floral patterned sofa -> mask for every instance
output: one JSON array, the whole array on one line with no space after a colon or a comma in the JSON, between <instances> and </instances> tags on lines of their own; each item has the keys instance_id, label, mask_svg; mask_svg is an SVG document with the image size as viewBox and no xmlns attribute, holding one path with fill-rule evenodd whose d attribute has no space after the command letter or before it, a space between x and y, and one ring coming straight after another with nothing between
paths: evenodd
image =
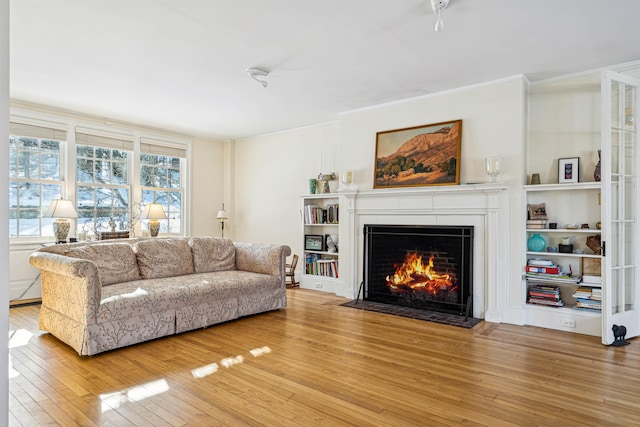
<instances>
[{"instance_id":1,"label":"floral patterned sofa","mask_svg":"<svg viewBox=\"0 0 640 427\"><path fill-rule=\"evenodd\" d=\"M40 329L47 331L69 345L81 355L92 355L109 350L254 314L286 307L285 258L292 252L288 246L264 244L239 243L226 239L203 237L186 238L151 238L52 245L38 250L29 257L30 264L41 270L42 288L42 304L39 320Z\"/></svg>"}]
</instances>

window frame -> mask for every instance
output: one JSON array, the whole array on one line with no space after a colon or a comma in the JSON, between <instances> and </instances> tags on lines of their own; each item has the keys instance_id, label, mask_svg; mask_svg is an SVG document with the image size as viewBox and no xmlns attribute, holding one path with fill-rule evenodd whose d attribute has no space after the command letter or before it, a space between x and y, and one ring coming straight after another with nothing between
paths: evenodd
<instances>
[{"instance_id":1,"label":"window frame","mask_svg":"<svg viewBox=\"0 0 640 427\"><path fill-rule=\"evenodd\" d=\"M46 125L27 123L11 119L9 135L9 196L9 239L24 241L49 239L54 236L52 225L53 218L47 219L42 216L53 199L66 196L66 156L68 133L62 130L58 126L50 127ZM20 150L18 145L21 138L37 140L38 147L35 152L38 158L38 177L20 177L20 169L18 164L20 156ZM57 178L43 178L42 174L43 168L43 152L42 145L43 141L54 141L58 143L57 159L58 165ZM39 208L21 208L20 197L20 188L23 183L39 185L38 200ZM29 211L38 211L38 233L31 235L21 235L20 231L21 213L25 209ZM43 199L43 192L42 188L47 185L58 186L59 190L56 197L49 199ZM15 184L16 190L15 209L12 204L12 191ZM12 233L12 220L16 220L15 234ZM11 145L12 138L16 139L14 149ZM11 164L14 159L16 164Z\"/></svg>"},{"instance_id":2,"label":"window frame","mask_svg":"<svg viewBox=\"0 0 640 427\"><path fill-rule=\"evenodd\" d=\"M89 232L89 235L95 235L111 221L95 221L99 218L103 219L107 217L98 214L99 210L105 209L110 211L109 218L117 222L123 218L127 221L131 217L132 197L131 171L133 159L133 151L117 148L80 144L76 143L74 152L76 169L75 182L75 205L79 215L77 226L79 230ZM99 204L99 195L101 189L109 189L113 195L114 190L122 190L127 193L126 202L126 207L118 208L114 203L114 198L112 194L109 208ZM82 160L93 162L91 177L92 181L79 181L78 164ZM93 198L93 209L82 207L80 201L82 187L92 188ZM97 162L108 163L109 177L108 182L100 182L96 176L98 172ZM124 164L124 183L114 183L113 164ZM93 156L79 155L80 147L92 147ZM114 159L114 152L126 152L125 162ZM109 158L102 158L97 154L98 150L109 151ZM92 211L92 217L82 215ZM93 222L88 222L88 218L92 218ZM89 229L86 228L89 223Z\"/></svg>"},{"instance_id":3,"label":"window frame","mask_svg":"<svg viewBox=\"0 0 640 427\"><path fill-rule=\"evenodd\" d=\"M133 237L139 237L143 228L139 217L142 209L142 189L140 185L140 157L141 147L146 142L152 141L157 146L180 150L186 155L181 158L180 169L181 173L180 182L181 201L180 214L180 233L162 233L166 235L186 236L190 231L190 215L187 211L190 197L190 189L186 184L191 180L191 152L192 140L184 136L165 133L154 133L134 125L106 123L100 124L80 114L61 115L22 108L12 108L10 119L11 124L17 123L26 126L36 126L65 133L66 136L61 147L60 159L61 165L60 196L73 201L78 206L78 187L83 184L76 181L76 145L86 145L76 140L79 133L87 133L93 138L107 138L122 139L133 148L128 156L128 166L127 175L129 180L128 207L129 217L134 222ZM51 242L53 237L53 227L49 236L49 219L44 218L40 214L40 236L10 236L11 245L40 244ZM77 232L82 230L82 219L72 219L70 237L77 236ZM42 206L43 213L49 206ZM10 179L10 184L15 180Z\"/></svg>"},{"instance_id":4,"label":"window frame","mask_svg":"<svg viewBox=\"0 0 640 427\"><path fill-rule=\"evenodd\" d=\"M139 177L139 194L142 206L148 203L161 203L168 218L160 221L162 234L169 235L185 235L184 210L185 212L185 172L187 160L186 157L181 157L164 154L153 154L154 148L146 146L145 150L138 155L139 165L138 169ZM166 177L166 187L156 185L152 186L143 184L142 179L142 171L143 167L150 167L156 169L163 167L167 168ZM172 214L174 213L172 209L171 197L171 193L179 195L180 205L178 213L179 231L171 231L172 225ZM171 167L172 163L171 159L177 159L179 162L179 178L178 187L174 187L170 185L171 180L169 171L176 168ZM167 162L161 163L157 162L153 163L148 163L143 161L143 156L148 156L158 158L165 158ZM141 220L141 224L148 230L148 220ZM146 198L144 193L152 193L152 198ZM162 147L155 146L158 152L163 152ZM158 193L165 193L166 197L162 196L158 198ZM172 154L179 154L177 151ZM163 197L166 201L162 202Z\"/></svg>"}]
</instances>

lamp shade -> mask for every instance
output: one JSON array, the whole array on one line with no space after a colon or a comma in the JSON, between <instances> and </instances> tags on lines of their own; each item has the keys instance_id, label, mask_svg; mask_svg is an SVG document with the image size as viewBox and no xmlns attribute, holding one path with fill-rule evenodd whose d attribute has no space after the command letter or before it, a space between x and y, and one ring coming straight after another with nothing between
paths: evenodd
<instances>
[{"instance_id":1,"label":"lamp shade","mask_svg":"<svg viewBox=\"0 0 640 427\"><path fill-rule=\"evenodd\" d=\"M146 205L144 210L140 218L143 219L168 219L161 204L157 203L151 203Z\"/></svg>"},{"instance_id":2,"label":"lamp shade","mask_svg":"<svg viewBox=\"0 0 640 427\"><path fill-rule=\"evenodd\" d=\"M77 218L78 216L73 204L70 200L60 199L53 199L48 208L43 215L43 217L56 218Z\"/></svg>"},{"instance_id":3,"label":"lamp shade","mask_svg":"<svg viewBox=\"0 0 640 427\"><path fill-rule=\"evenodd\" d=\"M221 219L219 220L228 219L228 214L227 210L222 209L224 210L219 210L217 214L216 219Z\"/></svg>"}]
</instances>

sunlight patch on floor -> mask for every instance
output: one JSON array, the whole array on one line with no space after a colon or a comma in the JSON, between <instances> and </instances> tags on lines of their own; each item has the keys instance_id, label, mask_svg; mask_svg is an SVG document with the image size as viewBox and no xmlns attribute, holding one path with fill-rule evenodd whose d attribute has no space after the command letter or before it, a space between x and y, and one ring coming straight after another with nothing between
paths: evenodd
<instances>
[{"instance_id":1,"label":"sunlight patch on floor","mask_svg":"<svg viewBox=\"0 0 640 427\"><path fill-rule=\"evenodd\" d=\"M33 333L25 329L19 329L14 331L9 330L9 349L24 346L28 344L30 340L34 335Z\"/></svg>"},{"instance_id":2,"label":"sunlight patch on floor","mask_svg":"<svg viewBox=\"0 0 640 427\"><path fill-rule=\"evenodd\" d=\"M250 350L250 352L254 357L258 357L271 352L271 351L270 347L266 346L263 346L263 347Z\"/></svg>"},{"instance_id":3,"label":"sunlight patch on floor","mask_svg":"<svg viewBox=\"0 0 640 427\"><path fill-rule=\"evenodd\" d=\"M218 371L218 364L216 363L211 363L213 364L206 365L192 370L192 373L193 377L199 379L199 378L203 378L214 373Z\"/></svg>"},{"instance_id":4,"label":"sunlight patch on floor","mask_svg":"<svg viewBox=\"0 0 640 427\"><path fill-rule=\"evenodd\" d=\"M218 363L212 363L195 369L191 371L193 377L199 379L218 372L219 368ZM227 368L244 363L244 358L241 354L237 356L224 358L220 362L220 366ZM261 356L265 354L271 353L271 349L267 345L262 347L253 349L248 351L252 356L257 357Z\"/></svg>"},{"instance_id":5,"label":"sunlight patch on floor","mask_svg":"<svg viewBox=\"0 0 640 427\"><path fill-rule=\"evenodd\" d=\"M100 396L102 413L118 408L129 402L137 402L162 393L169 390L169 386L165 379L159 380L147 383L127 389L111 393L101 394Z\"/></svg>"}]
</instances>

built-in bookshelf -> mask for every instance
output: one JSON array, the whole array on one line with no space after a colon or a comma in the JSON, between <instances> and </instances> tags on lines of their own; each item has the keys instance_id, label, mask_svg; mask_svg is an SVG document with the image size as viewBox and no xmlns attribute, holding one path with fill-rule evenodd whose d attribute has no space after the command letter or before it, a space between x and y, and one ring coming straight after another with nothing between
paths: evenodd
<instances>
[{"instance_id":1,"label":"built-in bookshelf","mask_svg":"<svg viewBox=\"0 0 640 427\"><path fill-rule=\"evenodd\" d=\"M334 292L339 281L340 277L339 248L339 196L335 194L322 194L302 196L302 204L301 211L303 226L302 234L303 242L303 252L302 261L303 269L300 284L303 288Z\"/></svg>"},{"instance_id":2,"label":"built-in bookshelf","mask_svg":"<svg viewBox=\"0 0 640 427\"><path fill-rule=\"evenodd\" d=\"M601 182L596 182L524 185L524 193L526 222L524 279L527 319L528 324L544 327L553 327L597 336L601 336L601 285L597 283L583 283L583 276L590 277L592 281L601 276L601 252L595 252L588 244L587 239L601 236L600 212Z\"/></svg>"},{"instance_id":3,"label":"built-in bookshelf","mask_svg":"<svg viewBox=\"0 0 640 427\"><path fill-rule=\"evenodd\" d=\"M599 336L603 344L624 345L628 342L617 333L624 326L626 339L640 335L640 310L638 236L638 165L640 161L638 124L640 120L640 109L637 104L640 80L631 76L610 71L596 73L530 85L528 96L529 111L526 166L527 176L539 175L541 184L523 186L523 269L530 265L532 259L537 258L562 267L559 277L535 276L523 272L522 298L525 324ZM543 284L558 291L558 306L552 306L554 296L548 296L549 305L531 303L531 285L549 279ZM533 235L538 244L527 245Z\"/></svg>"}]
</instances>

